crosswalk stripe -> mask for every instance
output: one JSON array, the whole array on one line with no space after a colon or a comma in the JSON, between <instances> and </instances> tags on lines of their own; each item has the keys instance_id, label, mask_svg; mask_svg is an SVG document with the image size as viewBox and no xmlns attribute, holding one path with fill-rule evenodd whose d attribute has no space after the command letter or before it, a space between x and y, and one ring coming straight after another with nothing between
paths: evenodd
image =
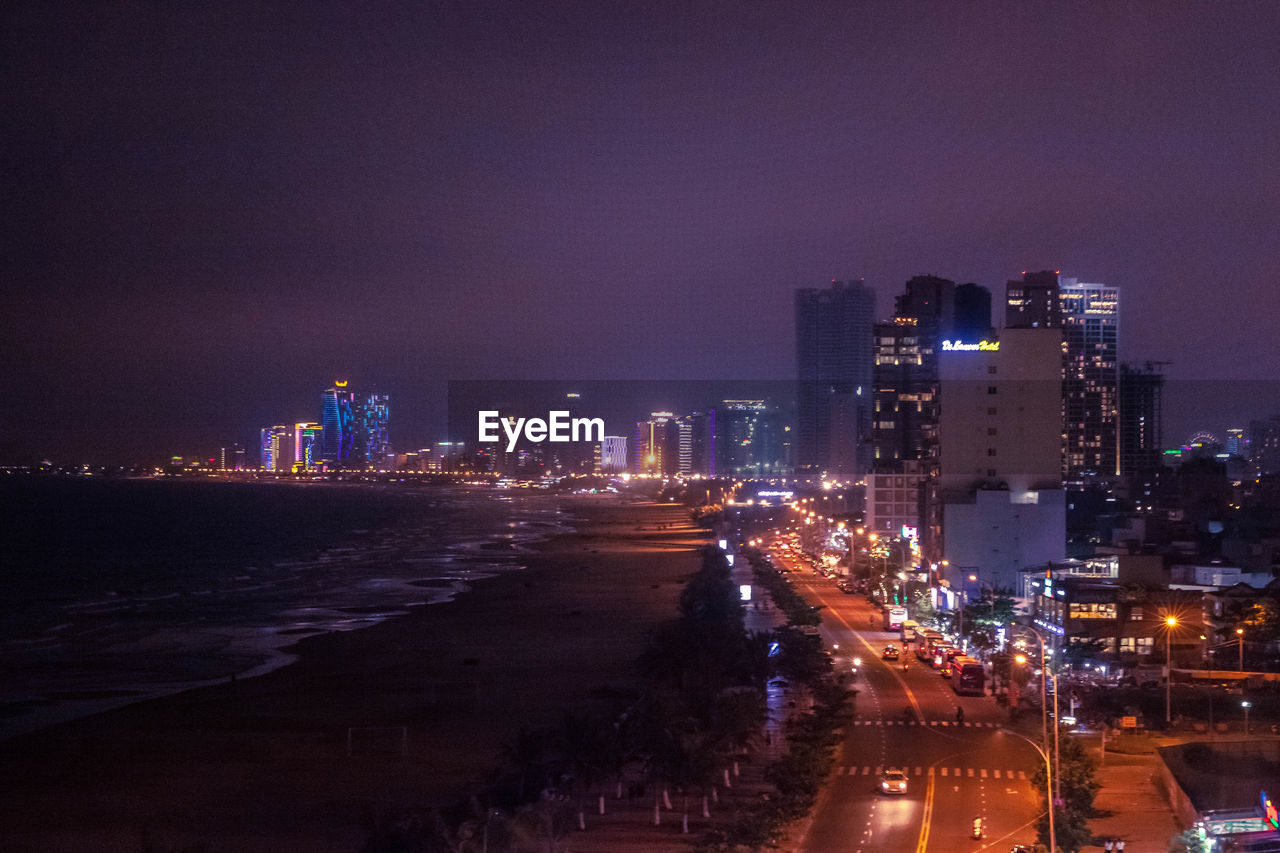
<instances>
[{"instance_id":1,"label":"crosswalk stripe","mask_svg":"<svg viewBox=\"0 0 1280 853\"><path fill-rule=\"evenodd\" d=\"M995 769L994 771L993 769L993 777L997 779L1001 779L1001 772L999 769Z\"/></svg>"},{"instance_id":2,"label":"crosswalk stripe","mask_svg":"<svg viewBox=\"0 0 1280 853\"><path fill-rule=\"evenodd\" d=\"M1024 780L1027 778L1026 773L1023 771L1019 771L1018 774L1018 778Z\"/></svg>"},{"instance_id":3,"label":"crosswalk stripe","mask_svg":"<svg viewBox=\"0 0 1280 853\"><path fill-rule=\"evenodd\" d=\"M961 772L961 768L957 767L958 768L954 768L954 774L958 777L962 775Z\"/></svg>"},{"instance_id":4,"label":"crosswalk stripe","mask_svg":"<svg viewBox=\"0 0 1280 853\"><path fill-rule=\"evenodd\" d=\"M928 774L926 774L930 777L933 777L935 773L935 768L931 766L928 769Z\"/></svg>"},{"instance_id":5,"label":"crosswalk stripe","mask_svg":"<svg viewBox=\"0 0 1280 853\"><path fill-rule=\"evenodd\" d=\"M982 768L980 771L980 777L985 779L988 775L988 772L986 768Z\"/></svg>"},{"instance_id":6,"label":"crosswalk stripe","mask_svg":"<svg viewBox=\"0 0 1280 853\"><path fill-rule=\"evenodd\" d=\"M968 776L973 779L974 773L974 768L970 767L969 769L968 767Z\"/></svg>"},{"instance_id":7,"label":"crosswalk stripe","mask_svg":"<svg viewBox=\"0 0 1280 853\"><path fill-rule=\"evenodd\" d=\"M914 775L918 776L922 775L922 767L916 765L915 769L915 773Z\"/></svg>"},{"instance_id":8,"label":"crosswalk stripe","mask_svg":"<svg viewBox=\"0 0 1280 853\"><path fill-rule=\"evenodd\" d=\"M870 771L870 767L865 765L862 769L862 775L869 775Z\"/></svg>"}]
</instances>

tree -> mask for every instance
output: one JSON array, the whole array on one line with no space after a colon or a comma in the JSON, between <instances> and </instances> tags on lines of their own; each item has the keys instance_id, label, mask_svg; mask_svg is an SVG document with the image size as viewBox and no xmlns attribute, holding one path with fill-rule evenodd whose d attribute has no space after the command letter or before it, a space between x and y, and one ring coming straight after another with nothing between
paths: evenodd
<instances>
[{"instance_id":1,"label":"tree","mask_svg":"<svg viewBox=\"0 0 1280 853\"><path fill-rule=\"evenodd\" d=\"M1249 642L1268 643L1280 637L1280 606L1274 598L1260 598L1252 603L1245 609L1241 620L1241 625L1245 630Z\"/></svg>"},{"instance_id":2,"label":"tree","mask_svg":"<svg viewBox=\"0 0 1280 853\"><path fill-rule=\"evenodd\" d=\"M600 764L602 747L599 727L584 716L578 716L566 711L559 729L556 733L555 744L564 768L570 778L576 806L576 815L579 830L585 830L585 799L588 788L600 779Z\"/></svg>"},{"instance_id":3,"label":"tree","mask_svg":"<svg viewBox=\"0 0 1280 853\"><path fill-rule=\"evenodd\" d=\"M1195 829L1188 829L1171 839L1169 849L1171 853L1209 853L1206 844L1199 831Z\"/></svg>"},{"instance_id":4,"label":"tree","mask_svg":"<svg viewBox=\"0 0 1280 853\"><path fill-rule=\"evenodd\" d=\"M1092 835L1088 827L1088 819L1093 811L1093 802L1099 787L1096 780L1093 760L1079 741L1069 738L1059 741L1055 814L1055 832L1058 846L1068 853L1074 853L1092 841ZM1042 766L1037 769L1033 782L1039 792L1045 790L1047 769ZM1040 822L1040 841L1048 843L1048 816L1046 811Z\"/></svg>"},{"instance_id":5,"label":"tree","mask_svg":"<svg viewBox=\"0 0 1280 853\"><path fill-rule=\"evenodd\" d=\"M1088 826L1088 816L1066 807L1060 805L1054 808L1054 833L1058 848L1066 853L1077 853L1085 846L1093 843L1093 835ZM1039 842L1047 846L1049 841L1048 817L1047 812L1039 818L1037 825Z\"/></svg>"}]
</instances>

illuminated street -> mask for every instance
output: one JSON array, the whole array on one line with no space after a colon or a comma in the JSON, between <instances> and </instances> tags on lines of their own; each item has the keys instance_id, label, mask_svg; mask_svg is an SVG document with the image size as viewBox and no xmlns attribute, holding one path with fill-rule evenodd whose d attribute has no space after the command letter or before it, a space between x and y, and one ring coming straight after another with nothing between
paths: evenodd
<instances>
[{"instance_id":1,"label":"illuminated street","mask_svg":"<svg viewBox=\"0 0 1280 853\"><path fill-rule=\"evenodd\" d=\"M881 853L896 851L1008 850L1014 843L1030 843L1040 806L1030 781L1040 760L1034 748L1001 728L1005 714L990 697L958 696L936 671L907 654L908 670L880 658L884 645L899 642L899 633L868 629L869 619L881 617L878 609L861 596L847 595L782 551L770 551L776 563L792 570L791 580L808 600L825 608L822 635L829 648L836 646L837 666L849 667L852 656L862 658L855 703L856 720L846 733L835 772L801 838L800 850ZM876 788L878 776L884 767L904 767L911 782L906 795L882 795ZM970 838L973 818L982 818L986 836L978 842ZM956 724L956 709L963 708L963 723Z\"/></svg>"}]
</instances>

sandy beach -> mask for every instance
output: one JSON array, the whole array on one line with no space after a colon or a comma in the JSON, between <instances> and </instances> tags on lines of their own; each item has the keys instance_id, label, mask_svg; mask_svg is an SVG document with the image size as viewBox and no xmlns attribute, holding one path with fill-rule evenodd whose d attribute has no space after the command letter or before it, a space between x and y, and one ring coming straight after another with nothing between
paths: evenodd
<instances>
[{"instance_id":1,"label":"sandy beach","mask_svg":"<svg viewBox=\"0 0 1280 853\"><path fill-rule=\"evenodd\" d=\"M526 570L484 580L454 602L416 608L410 615L358 631L308 638L297 645L298 662L279 671L133 705L54 727L0 744L0 771L7 780L0 803L0 851L141 851L145 839L166 850L201 844L207 853L291 850L354 853L364 841L366 815L453 802L482 784L520 727L554 727L564 710L588 710L615 692L635 687L633 665L648 630L673 615L681 587L698 565L697 548L708 540L680 507L624 502L605 496L568 499L573 514L588 519L578 530L542 544Z\"/></svg>"}]
</instances>

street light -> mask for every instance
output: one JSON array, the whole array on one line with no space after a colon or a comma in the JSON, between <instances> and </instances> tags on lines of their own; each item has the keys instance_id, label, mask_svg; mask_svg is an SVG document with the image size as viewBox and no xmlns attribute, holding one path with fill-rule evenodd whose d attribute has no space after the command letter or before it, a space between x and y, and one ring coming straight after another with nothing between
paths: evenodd
<instances>
[{"instance_id":1,"label":"street light","mask_svg":"<svg viewBox=\"0 0 1280 853\"><path fill-rule=\"evenodd\" d=\"M1249 733L1249 710L1252 704L1248 701L1242 701L1240 706L1244 709L1245 719L1245 731L1246 737Z\"/></svg>"},{"instance_id":2,"label":"street light","mask_svg":"<svg viewBox=\"0 0 1280 853\"><path fill-rule=\"evenodd\" d=\"M1171 650L1171 638L1173 630L1178 624L1177 617L1170 615L1165 617L1166 633L1166 662L1165 669L1166 691L1166 727L1171 723L1171 681L1172 673Z\"/></svg>"},{"instance_id":3,"label":"street light","mask_svg":"<svg viewBox=\"0 0 1280 853\"><path fill-rule=\"evenodd\" d=\"M1039 747L1034 741L1022 734L1008 729L1001 729L1000 732L1010 734L1023 739L1035 748L1044 761L1046 768L1046 778L1047 800L1049 820L1049 837L1051 850L1057 851L1054 813L1055 807L1053 798L1052 771L1049 758L1047 752Z\"/></svg>"},{"instance_id":4,"label":"street light","mask_svg":"<svg viewBox=\"0 0 1280 853\"><path fill-rule=\"evenodd\" d=\"M1054 684L1054 717L1055 721L1054 738L1053 787L1055 791L1059 790L1058 764L1059 752L1059 731L1060 725L1058 713L1058 697L1059 693L1056 675L1049 671L1045 662L1045 644L1043 636L1033 628L1026 626L1018 626L1035 635L1040 644L1041 662L1041 677L1042 737L1045 743L1045 748L1048 749L1047 728L1047 704L1045 698L1045 677L1051 678ZM1052 809L1052 799L1050 803Z\"/></svg>"}]
</instances>

